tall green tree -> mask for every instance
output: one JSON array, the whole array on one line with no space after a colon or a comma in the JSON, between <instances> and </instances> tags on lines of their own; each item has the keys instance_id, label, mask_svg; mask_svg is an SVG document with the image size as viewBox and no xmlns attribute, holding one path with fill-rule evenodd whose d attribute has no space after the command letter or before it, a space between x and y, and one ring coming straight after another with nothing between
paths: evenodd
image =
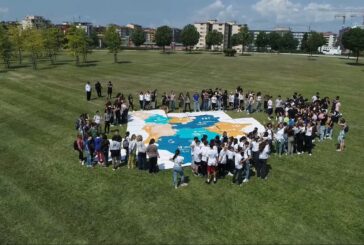
<instances>
[{"instance_id":1,"label":"tall green tree","mask_svg":"<svg viewBox=\"0 0 364 245\"><path fill-rule=\"evenodd\" d=\"M32 29L28 29L24 31L24 50L28 52L29 52L32 66L34 70L36 70L39 57L41 56L44 49L44 41L42 35L41 30L33 28Z\"/></svg>"},{"instance_id":2,"label":"tall green tree","mask_svg":"<svg viewBox=\"0 0 364 245\"><path fill-rule=\"evenodd\" d=\"M232 36L232 42L233 46L242 45L242 54L244 54L245 48L247 46L253 42L253 36L250 32L248 26L245 24L244 26L240 28L239 32L233 35Z\"/></svg>"},{"instance_id":3,"label":"tall green tree","mask_svg":"<svg viewBox=\"0 0 364 245\"><path fill-rule=\"evenodd\" d=\"M24 49L24 41L23 30L18 26L10 26L8 31L10 40L13 46L13 48L16 52L16 56L19 64L22 64L23 57L22 53Z\"/></svg>"},{"instance_id":4,"label":"tall green tree","mask_svg":"<svg viewBox=\"0 0 364 245\"><path fill-rule=\"evenodd\" d=\"M59 30L59 29L51 27L52 28L47 28L42 30L42 34L44 46L46 53L50 60L51 64L54 64L56 59L56 55L57 55L61 47L62 43L62 34Z\"/></svg>"},{"instance_id":5,"label":"tall green tree","mask_svg":"<svg viewBox=\"0 0 364 245\"><path fill-rule=\"evenodd\" d=\"M301 43L300 50L304 52L307 52L308 48L308 38L309 36L307 32L305 33L304 33Z\"/></svg>"},{"instance_id":6,"label":"tall green tree","mask_svg":"<svg viewBox=\"0 0 364 245\"><path fill-rule=\"evenodd\" d=\"M82 29L77 28L76 26L71 26L66 36L67 42L67 46L70 50L75 58L75 61L76 65L80 65L80 56L84 57L83 58L83 62L86 62L87 58L87 54L91 52L91 45L90 47L91 42L90 38L87 36L86 32Z\"/></svg>"},{"instance_id":7,"label":"tall green tree","mask_svg":"<svg viewBox=\"0 0 364 245\"><path fill-rule=\"evenodd\" d=\"M163 48L163 52L165 52L165 46L169 46L171 44L173 36L172 30L170 27L166 26L162 26L157 28L155 36L156 45Z\"/></svg>"},{"instance_id":8,"label":"tall green tree","mask_svg":"<svg viewBox=\"0 0 364 245\"><path fill-rule=\"evenodd\" d=\"M327 42L322 33L312 32L311 32L308 38L307 43L307 49L310 54L311 57L313 53L313 52L317 52L319 47L320 47L326 44Z\"/></svg>"},{"instance_id":9,"label":"tall green tree","mask_svg":"<svg viewBox=\"0 0 364 245\"><path fill-rule=\"evenodd\" d=\"M0 25L0 55L4 62L5 68L10 68L10 64L12 53L12 46L10 40L9 35L5 28L4 29L3 25Z\"/></svg>"},{"instance_id":10,"label":"tall green tree","mask_svg":"<svg viewBox=\"0 0 364 245\"><path fill-rule=\"evenodd\" d=\"M187 24L183 29L181 33L181 38L182 44L187 48L185 49L189 49L190 53L192 51L192 47L198 43L199 41L200 35L195 26L191 24Z\"/></svg>"},{"instance_id":11,"label":"tall green tree","mask_svg":"<svg viewBox=\"0 0 364 245\"><path fill-rule=\"evenodd\" d=\"M364 30L359 28L353 28L355 29L351 29L343 34L342 40L342 44L343 44L345 48L351 50L356 56L356 63L360 62L359 61L360 52L364 50Z\"/></svg>"},{"instance_id":12,"label":"tall green tree","mask_svg":"<svg viewBox=\"0 0 364 245\"><path fill-rule=\"evenodd\" d=\"M111 26L109 27L108 27L105 33L105 41L108 49L110 53L113 53L114 59L114 63L117 63L118 61L117 57L118 53L121 49L121 45L122 43L121 38L117 31L115 26Z\"/></svg>"},{"instance_id":13,"label":"tall green tree","mask_svg":"<svg viewBox=\"0 0 364 245\"><path fill-rule=\"evenodd\" d=\"M223 41L223 34L217 31L218 30L213 30L209 32L208 32L206 36L206 45L209 46L213 51L214 46L219 45L221 45Z\"/></svg>"},{"instance_id":14,"label":"tall green tree","mask_svg":"<svg viewBox=\"0 0 364 245\"><path fill-rule=\"evenodd\" d=\"M295 39L292 32L287 32L285 33L284 33L281 39L281 46L280 44L281 51L293 51L297 49L298 43L299 43L297 39Z\"/></svg>"},{"instance_id":15,"label":"tall green tree","mask_svg":"<svg viewBox=\"0 0 364 245\"><path fill-rule=\"evenodd\" d=\"M144 31L140 28L135 28L132 33L131 38L131 39L135 46L139 47L140 46L144 44L146 40Z\"/></svg>"},{"instance_id":16,"label":"tall green tree","mask_svg":"<svg viewBox=\"0 0 364 245\"><path fill-rule=\"evenodd\" d=\"M277 51L279 51L281 48L281 41L282 37L279 33L275 32L270 32L268 36L269 36L269 46L270 46L272 50Z\"/></svg>"},{"instance_id":17,"label":"tall green tree","mask_svg":"<svg viewBox=\"0 0 364 245\"><path fill-rule=\"evenodd\" d=\"M258 51L265 50L266 48L269 44L269 39L267 34L265 33L267 32L259 32L255 41L255 45L258 49Z\"/></svg>"}]
</instances>

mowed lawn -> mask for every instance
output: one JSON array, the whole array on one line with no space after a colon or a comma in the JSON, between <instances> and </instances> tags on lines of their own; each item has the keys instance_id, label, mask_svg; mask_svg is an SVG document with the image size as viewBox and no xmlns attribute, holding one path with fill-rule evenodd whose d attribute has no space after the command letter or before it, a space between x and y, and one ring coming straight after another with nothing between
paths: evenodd
<instances>
[{"instance_id":1,"label":"mowed lawn","mask_svg":"<svg viewBox=\"0 0 364 245\"><path fill-rule=\"evenodd\" d=\"M82 67L75 67L71 56L65 55L58 57L58 65L52 66L45 61L40 64L37 72L27 66L0 73L0 244L204 244L242 244L247 243L274 244L364 244L364 172L363 168L364 104L364 66L351 66L346 59L318 57L310 60L305 56L271 55L258 55L230 58L214 54L174 54L166 55L150 51L124 51L119 56L120 64L112 64L112 55L105 52L95 52L88 57L89 63ZM302 93L309 98L318 91L324 96L341 96L343 114L350 126L346 150L343 154L335 151L336 140L317 143L312 156L272 157L268 161L272 168L267 181L261 181L254 178L242 187L232 186L230 176L214 185L206 185L203 179L192 176L189 169L185 170L190 180L188 187L176 190L172 187L172 176L170 171L163 171L154 176L147 173L124 168L114 172L109 168L86 169L78 163L77 155L73 150L73 141L75 137L74 122L79 114L85 112L93 113L103 108L105 99L85 100L84 85L86 80L101 80L106 88L105 81L111 80L114 84L114 92L132 93L137 103L137 91L157 88L160 94L165 91L199 91L203 88L221 87L230 91L240 85L246 90L260 91L264 94L290 96L295 92ZM261 122L266 124L266 117L262 114L253 114ZM246 113L229 113L234 117L244 117Z\"/></svg>"}]
</instances>

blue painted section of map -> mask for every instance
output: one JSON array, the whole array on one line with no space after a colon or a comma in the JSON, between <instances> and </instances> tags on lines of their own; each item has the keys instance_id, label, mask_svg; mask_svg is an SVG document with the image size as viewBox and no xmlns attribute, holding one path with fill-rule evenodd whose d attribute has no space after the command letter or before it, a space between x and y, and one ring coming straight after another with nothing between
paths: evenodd
<instances>
[{"instance_id":1,"label":"blue painted section of map","mask_svg":"<svg viewBox=\"0 0 364 245\"><path fill-rule=\"evenodd\" d=\"M213 116L207 115L202 116L196 116L195 119L190 122L185 124L178 123L172 124L172 128L176 130L176 135L172 136L164 136L160 137L158 141L159 149L167 150L174 153L177 148L180 149L181 153L185 160L185 163L191 163L192 160L191 155L190 145L194 137L202 138L203 135L206 134L209 140L215 138L217 134L208 130L207 128L212 126L219 122L218 118Z\"/></svg>"},{"instance_id":2,"label":"blue painted section of map","mask_svg":"<svg viewBox=\"0 0 364 245\"><path fill-rule=\"evenodd\" d=\"M154 114L156 115L153 115L149 117L145 120L146 123L163 124L167 124L169 123L169 119L166 117L158 114Z\"/></svg>"}]
</instances>

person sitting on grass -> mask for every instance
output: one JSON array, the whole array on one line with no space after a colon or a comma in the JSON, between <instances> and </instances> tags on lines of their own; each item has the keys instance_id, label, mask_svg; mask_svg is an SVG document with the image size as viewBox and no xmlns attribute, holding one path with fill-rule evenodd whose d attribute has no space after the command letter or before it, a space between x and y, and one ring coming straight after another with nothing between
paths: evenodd
<instances>
[{"instance_id":1,"label":"person sitting on grass","mask_svg":"<svg viewBox=\"0 0 364 245\"><path fill-rule=\"evenodd\" d=\"M176 190L178 187L178 175L182 176L181 177L180 184L181 187L188 185L185 183L184 182L184 172L182 166L184 159L181 155L180 157L180 151L178 148L175 152L174 156L170 160L174 162L173 171L173 183Z\"/></svg>"}]
</instances>

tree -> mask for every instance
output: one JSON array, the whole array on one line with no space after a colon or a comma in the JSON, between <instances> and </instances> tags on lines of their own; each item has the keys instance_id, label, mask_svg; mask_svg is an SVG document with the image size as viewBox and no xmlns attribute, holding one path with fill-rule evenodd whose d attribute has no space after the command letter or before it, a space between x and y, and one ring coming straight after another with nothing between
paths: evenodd
<instances>
[{"instance_id":1,"label":"tree","mask_svg":"<svg viewBox=\"0 0 364 245\"><path fill-rule=\"evenodd\" d=\"M308 48L308 43L307 45L308 39L308 33L306 32L303 36L301 43L301 48L300 46L301 51L306 52L307 52Z\"/></svg>"},{"instance_id":2,"label":"tree","mask_svg":"<svg viewBox=\"0 0 364 245\"><path fill-rule=\"evenodd\" d=\"M223 41L223 34L217 31L218 30L214 30L212 31L207 33L206 38L206 45L210 47L211 47L212 50L215 45L221 45Z\"/></svg>"},{"instance_id":3,"label":"tree","mask_svg":"<svg viewBox=\"0 0 364 245\"><path fill-rule=\"evenodd\" d=\"M44 49L44 44L42 34L40 30L33 28L31 29L27 29L24 33L24 50L30 53L30 56L33 69L36 70L37 66L38 58L41 56Z\"/></svg>"},{"instance_id":4,"label":"tree","mask_svg":"<svg viewBox=\"0 0 364 245\"><path fill-rule=\"evenodd\" d=\"M61 32L56 28L48 28L42 30L42 34L44 46L45 51L51 62L51 64L54 64L55 62L56 56L60 49L62 44Z\"/></svg>"},{"instance_id":5,"label":"tree","mask_svg":"<svg viewBox=\"0 0 364 245\"><path fill-rule=\"evenodd\" d=\"M313 53L313 52L317 52L319 47L320 47L326 44L327 42L322 33L312 32L311 32L308 38L307 43L307 49L310 54L311 57Z\"/></svg>"},{"instance_id":6,"label":"tree","mask_svg":"<svg viewBox=\"0 0 364 245\"><path fill-rule=\"evenodd\" d=\"M269 44L269 39L267 34L265 33L267 32L259 32L255 41L255 44L258 49L259 52L262 48L264 51Z\"/></svg>"},{"instance_id":7,"label":"tree","mask_svg":"<svg viewBox=\"0 0 364 245\"><path fill-rule=\"evenodd\" d=\"M343 44L345 48L351 50L356 56L356 61L357 65L359 61L360 52L364 50L364 30L359 28L353 28L355 29L351 29L343 34L342 40L342 44Z\"/></svg>"},{"instance_id":8,"label":"tree","mask_svg":"<svg viewBox=\"0 0 364 245\"><path fill-rule=\"evenodd\" d=\"M79 59L81 54L83 57L83 62L86 62L87 56L87 55L90 51L90 45L91 41L83 29L80 29L75 26L70 27L70 28L66 37L68 46L72 53L75 58L76 65L79 65L80 61Z\"/></svg>"},{"instance_id":9,"label":"tree","mask_svg":"<svg viewBox=\"0 0 364 245\"><path fill-rule=\"evenodd\" d=\"M281 38L282 38L280 34L276 32L271 32L271 34L270 32L268 36L269 42L269 46L270 46L272 50L278 51L281 50Z\"/></svg>"},{"instance_id":10,"label":"tree","mask_svg":"<svg viewBox=\"0 0 364 245\"><path fill-rule=\"evenodd\" d=\"M2 25L0 25L0 55L4 62L4 64L6 68L10 68L10 62L12 54L12 46L9 37L8 33Z\"/></svg>"},{"instance_id":11,"label":"tree","mask_svg":"<svg viewBox=\"0 0 364 245\"><path fill-rule=\"evenodd\" d=\"M172 40L172 30L170 27L166 26L162 26L157 28L155 36L156 45L163 48L163 52L165 52L165 46L169 46L171 44Z\"/></svg>"},{"instance_id":12,"label":"tree","mask_svg":"<svg viewBox=\"0 0 364 245\"><path fill-rule=\"evenodd\" d=\"M121 49L121 39L119 34L117 33L116 28L115 26L112 26L108 27L105 33L105 41L109 50L110 53L113 53L114 57L114 63L117 63L117 55L118 53Z\"/></svg>"},{"instance_id":13,"label":"tree","mask_svg":"<svg viewBox=\"0 0 364 245\"><path fill-rule=\"evenodd\" d=\"M194 25L188 24L183 29L181 33L181 40L186 49L189 48L190 53L191 51L193 46L197 44L199 41L200 35L199 33Z\"/></svg>"},{"instance_id":14,"label":"tree","mask_svg":"<svg viewBox=\"0 0 364 245\"><path fill-rule=\"evenodd\" d=\"M139 47L140 46L144 44L146 40L144 31L140 28L136 28L133 32L131 36L131 39L135 46Z\"/></svg>"},{"instance_id":15,"label":"tree","mask_svg":"<svg viewBox=\"0 0 364 245\"><path fill-rule=\"evenodd\" d=\"M253 36L249 31L249 29L247 25L245 24L239 31L238 33L233 35L232 38L232 42L233 46L240 45L242 45L242 55L246 49L244 48L253 42Z\"/></svg>"},{"instance_id":16,"label":"tree","mask_svg":"<svg viewBox=\"0 0 364 245\"><path fill-rule=\"evenodd\" d=\"M293 32L288 32L284 33L281 39L281 46L280 44L281 51L293 51L297 49L298 43L299 43L297 39L295 39L292 33Z\"/></svg>"},{"instance_id":17,"label":"tree","mask_svg":"<svg viewBox=\"0 0 364 245\"><path fill-rule=\"evenodd\" d=\"M12 43L14 50L16 50L16 55L18 59L18 63L21 64L22 64L22 52L24 49L24 41L23 32L21 28L17 26L10 26L8 31L9 35L10 42Z\"/></svg>"}]
</instances>

